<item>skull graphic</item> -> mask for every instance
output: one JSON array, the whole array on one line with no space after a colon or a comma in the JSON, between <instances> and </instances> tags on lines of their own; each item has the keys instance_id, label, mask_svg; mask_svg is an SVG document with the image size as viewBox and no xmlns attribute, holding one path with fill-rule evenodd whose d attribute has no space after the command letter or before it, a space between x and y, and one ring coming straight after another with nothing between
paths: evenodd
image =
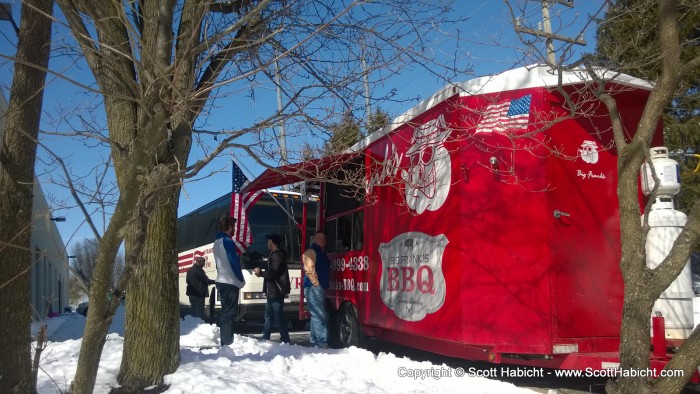
<instances>
[{"instance_id":1,"label":"skull graphic","mask_svg":"<svg viewBox=\"0 0 700 394\"><path fill-rule=\"evenodd\" d=\"M581 146L578 151L581 158L585 163L593 164L597 163L599 158L598 151L597 142L589 140L584 140Z\"/></svg>"},{"instance_id":2,"label":"skull graphic","mask_svg":"<svg viewBox=\"0 0 700 394\"><path fill-rule=\"evenodd\" d=\"M405 196L408 206L418 214L422 214L426 210L434 211L440 208L448 196L451 180L451 162L448 150L444 147L444 142L452 130L446 126L444 116L440 115L439 117L415 128L411 146L406 153L410 163L409 168L401 173L402 178L405 183Z\"/></svg>"}]
</instances>

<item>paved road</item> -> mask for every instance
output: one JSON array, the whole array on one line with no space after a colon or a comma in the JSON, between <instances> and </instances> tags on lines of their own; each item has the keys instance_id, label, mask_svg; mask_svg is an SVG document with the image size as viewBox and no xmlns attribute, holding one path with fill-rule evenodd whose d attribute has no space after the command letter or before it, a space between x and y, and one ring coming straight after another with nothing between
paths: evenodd
<instances>
[{"instance_id":1,"label":"paved road","mask_svg":"<svg viewBox=\"0 0 700 394\"><path fill-rule=\"evenodd\" d=\"M237 324L235 332L240 334L259 338L262 333L263 321L249 321L243 326ZM302 346L310 346L309 337L308 324L301 330L294 330L290 324L289 330L291 343ZM274 327L270 340L278 343L280 340L279 332Z\"/></svg>"}]
</instances>

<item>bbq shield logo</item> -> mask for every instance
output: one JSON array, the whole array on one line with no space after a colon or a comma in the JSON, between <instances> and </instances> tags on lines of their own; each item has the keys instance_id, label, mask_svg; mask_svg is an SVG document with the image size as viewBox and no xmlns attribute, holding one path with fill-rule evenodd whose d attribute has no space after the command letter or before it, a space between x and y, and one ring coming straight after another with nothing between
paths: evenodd
<instances>
[{"instance_id":1,"label":"bbq shield logo","mask_svg":"<svg viewBox=\"0 0 700 394\"><path fill-rule=\"evenodd\" d=\"M405 196L407 205L419 215L423 213L426 209L430 211L437 211L443 204L448 197L451 181L451 162L449 153L443 144L452 130L446 126L444 116L440 115L437 119L432 120L414 129L414 133L411 141L412 145L407 151L406 155L410 162L408 169L401 172L401 176L405 184Z\"/></svg>"},{"instance_id":2,"label":"bbq shield logo","mask_svg":"<svg viewBox=\"0 0 700 394\"><path fill-rule=\"evenodd\" d=\"M394 311L398 318L408 321L421 321L427 314L437 312L445 302L446 286L442 268L442 260L445 248L449 241L445 235L441 234L434 237L421 232L409 232L398 235L388 243L380 243L379 250L382 260L382 270L380 284L380 291L382 299L386 306Z\"/></svg>"}]
</instances>

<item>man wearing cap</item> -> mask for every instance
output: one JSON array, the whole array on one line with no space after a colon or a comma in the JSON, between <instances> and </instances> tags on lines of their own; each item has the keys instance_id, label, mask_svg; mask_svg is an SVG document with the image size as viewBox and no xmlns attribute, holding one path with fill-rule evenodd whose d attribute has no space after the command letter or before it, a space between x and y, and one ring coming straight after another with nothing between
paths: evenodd
<instances>
[{"instance_id":1,"label":"man wearing cap","mask_svg":"<svg viewBox=\"0 0 700 394\"><path fill-rule=\"evenodd\" d=\"M254 270L255 275L264 278L263 291L266 295L267 301L265 312L265 319L263 330L262 339L269 340L271 333L274 320L278 322L281 342L286 343L290 342L289 334L286 320L284 314L284 299L286 295L290 293L290 281L288 269L286 252L280 248L282 239L280 235L276 234L267 235L268 240L267 244L270 251L267 270L263 271L257 266Z\"/></svg>"},{"instance_id":2,"label":"man wearing cap","mask_svg":"<svg viewBox=\"0 0 700 394\"><path fill-rule=\"evenodd\" d=\"M186 276L186 284L187 282L186 294L189 298L191 307L191 314L193 317L204 318L204 309L205 299L209 294L207 286L216 282L210 279L203 270L205 263L205 258L198 256L194 258L194 262L190 269L188 269Z\"/></svg>"},{"instance_id":3,"label":"man wearing cap","mask_svg":"<svg viewBox=\"0 0 700 394\"><path fill-rule=\"evenodd\" d=\"M227 215L219 218L219 229L213 247L213 252L217 270L216 286L220 296L222 308L219 320L221 343L222 346L233 344L233 330L237 312L238 301L240 289L245 285L245 282L237 253L235 244L232 238L237 220Z\"/></svg>"}]
</instances>

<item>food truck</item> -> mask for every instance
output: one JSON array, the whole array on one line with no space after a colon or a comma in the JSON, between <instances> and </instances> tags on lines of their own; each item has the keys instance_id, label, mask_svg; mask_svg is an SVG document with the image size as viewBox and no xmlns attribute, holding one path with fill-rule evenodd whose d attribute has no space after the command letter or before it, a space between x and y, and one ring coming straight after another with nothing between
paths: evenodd
<instances>
[{"instance_id":1,"label":"food truck","mask_svg":"<svg viewBox=\"0 0 700 394\"><path fill-rule=\"evenodd\" d=\"M331 268L330 288L326 293L333 337L341 346L360 345L369 336L453 357L565 369L605 369L618 366L624 283L620 271L620 221L617 192L617 160L608 109L593 95L593 84L585 70L563 72L561 76L544 66L532 66L449 85L342 154L268 170L246 187L248 191L304 180L320 181L320 202L317 227L326 231ZM653 85L630 76L616 74L606 85L617 101L625 130L632 137ZM692 288L678 293L666 304L672 305L658 334L669 347L672 339L682 340L692 329ZM363 183L361 189L328 174L360 172ZM666 347L651 365L663 366ZM683 271L681 291L691 273ZM661 125L654 144L662 145Z\"/></svg>"}]
</instances>

